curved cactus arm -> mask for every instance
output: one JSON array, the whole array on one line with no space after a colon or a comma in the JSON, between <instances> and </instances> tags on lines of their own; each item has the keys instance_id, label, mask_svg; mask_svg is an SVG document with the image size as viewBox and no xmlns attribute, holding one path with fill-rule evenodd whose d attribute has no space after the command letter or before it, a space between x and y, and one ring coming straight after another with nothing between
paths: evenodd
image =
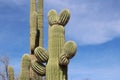
<instances>
[{"instance_id":1,"label":"curved cactus arm","mask_svg":"<svg viewBox=\"0 0 120 80\"><path fill-rule=\"evenodd\" d=\"M41 47L37 47L34 52L36 57L39 62L47 62L48 61L48 57L47 50L45 50L45 49Z\"/></svg>"},{"instance_id":2,"label":"curved cactus arm","mask_svg":"<svg viewBox=\"0 0 120 80\"><path fill-rule=\"evenodd\" d=\"M75 55L77 48L76 43L72 41L69 41L65 43L63 49L62 55L60 56L59 63L61 65L67 65L69 63L69 59L70 59Z\"/></svg>"},{"instance_id":3,"label":"curved cactus arm","mask_svg":"<svg viewBox=\"0 0 120 80\"><path fill-rule=\"evenodd\" d=\"M31 66L34 72L35 71L38 75L43 76L45 76L46 70L45 64L44 66L43 64L38 62L39 61L35 61L33 62L32 62Z\"/></svg>"},{"instance_id":4,"label":"curved cactus arm","mask_svg":"<svg viewBox=\"0 0 120 80\"><path fill-rule=\"evenodd\" d=\"M65 10L62 10L59 17L58 24L63 25L61 26L65 26L68 22L70 18L70 13L68 9L63 9Z\"/></svg>"},{"instance_id":5,"label":"curved cactus arm","mask_svg":"<svg viewBox=\"0 0 120 80\"><path fill-rule=\"evenodd\" d=\"M67 65L69 63L69 59L66 58L66 56L62 55L59 60L59 64L62 65Z\"/></svg>"},{"instance_id":6,"label":"curved cactus arm","mask_svg":"<svg viewBox=\"0 0 120 80\"><path fill-rule=\"evenodd\" d=\"M49 11L48 14L48 21L50 26L53 26L51 25L57 24L59 16L58 15L56 11L57 10L53 10L53 9Z\"/></svg>"},{"instance_id":7,"label":"curved cactus arm","mask_svg":"<svg viewBox=\"0 0 120 80\"><path fill-rule=\"evenodd\" d=\"M75 55L77 48L76 43L72 41L69 41L65 43L64 46L63 51L65 54L66 58L70 59Z\"/></svg>"}]
</instances>

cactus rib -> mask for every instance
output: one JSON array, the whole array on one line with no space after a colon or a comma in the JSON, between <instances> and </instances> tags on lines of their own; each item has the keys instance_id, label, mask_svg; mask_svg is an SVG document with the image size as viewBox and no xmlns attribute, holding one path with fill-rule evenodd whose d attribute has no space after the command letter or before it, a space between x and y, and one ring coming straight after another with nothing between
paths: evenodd
<instances>
[{"instance_id":1,"label":"cactus rib","mask_svg":"<svg viewBox=\"0 0 120 80\"><path fill-rule=\"evenodd\" d=\"M31 65L33 70L39 75L44 76L46 71L46 70L45 66L37 61L36 61L31 64L33 65Z\"/></svg>"},{"instance_id":2,"label":"cactus rib","mask_svg":"<svg viewBox=\"0 0 120 80\"><path fill-rule=\"evenodd\" d=\"M37 59L41 62L46 62L48 60L48 56L47 52L44 48L40 47L37 47L35 50L35 55Z\"/></svg>"},{"instance_id":3,"label":"cactus rib","mask_svg":"<svg viewBox=\"0 0 120 80\"><path fill-rule=\"evenodd\" d=\"M68 22L70 18L70 13L68 9L63 9L65 10L61 11L58 23L59 24L63 26L65 26Z\"/></svg>"}]
</instances>

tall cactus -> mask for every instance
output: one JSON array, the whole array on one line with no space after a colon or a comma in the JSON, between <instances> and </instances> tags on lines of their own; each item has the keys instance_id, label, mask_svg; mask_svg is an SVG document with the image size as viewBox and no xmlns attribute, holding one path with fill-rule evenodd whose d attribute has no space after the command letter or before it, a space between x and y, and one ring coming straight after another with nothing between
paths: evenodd
<instances>
[{"instance_id":1,"label":"tall cactus","mask_svg":"<svg viewBox=\"0 0 120 80\"><path fill-rule=\"evenodd\" d=\"M14 80L14 70L12 66L8 66L8 80Z\"/></svg>"},{"instance_id":2,"label":"tall cactus","mask_svg":"<svg viewBox=\"0 0 120 80\"><path fill-rule=\"evenodd\" d=\"M28 54L24 54L22 57L22 61L21 66L20 76L19 80L30 80L30 64L31 60L30 62L30 56Z\"/></svg>"},{"instance_id":3,"label":"tall cactus","mask_svg":"<svg viewBox=\"0 0 120 80\"><path fill-rule=\"evenodd\" d=\"M38 0L38 11L37 13L36 6L36 0L31 0L30 13L30 48L31 54L34 54L34 50L37 46L41 46L42 48L43 44L43 0Z\"/></svg>"},{"instance_id":4,"label":"tall cactus","mask_svg":"<svg viewBox=\"0 0 120 80\"><path fill-rule=\"evenodd\" d=\"M34 52L37 59L37 61L33 62L32 65L32 69L40 75L46 75L46 80L67 80L67 66L69 62L70 59L74 56L76 52L76 47L77 49L75 42L71 41L66 42L65 39L65 32L64 27L67 23L69 21L70 15L70 14L68 9L64 9L66 10L63 10L60 14L59 16L55 10L53 10L49 11L48 16L49 25L48 38L48 50L47 52L44 48L40 47L40 46L35 49L35 52ZM47 62L46 66L43 64L40 63L43 62Z\"/></svg>"},{"instance_id":5,"label":"tall cactus","mask_svg":"<svg viewBox=\"0 0 120 80\"><path fill-rule=\"evenodd\" d=\"M43 46L43 0L38 0L38 8L35 7L37 7L36 2L36 0L31 0L30 5L30 54L31 62L32 62L37 59L35 58L34 53L34 49L39 46ZM31 80L37 79L35 80L40 80L43 78L39 76L30 68L30 76Z\"/></svg>"},{"instance_id":6,"label":"tall cactus","mask_svg":"<svg viewBox=\"0 0 120 80\"><path fill-rule=\"evenodd\" d=\"M39 39L38 38L39 46L43 47L43 0L38 0L38 33L39 33L38 37Z\"/></svg>"}]
</instances>

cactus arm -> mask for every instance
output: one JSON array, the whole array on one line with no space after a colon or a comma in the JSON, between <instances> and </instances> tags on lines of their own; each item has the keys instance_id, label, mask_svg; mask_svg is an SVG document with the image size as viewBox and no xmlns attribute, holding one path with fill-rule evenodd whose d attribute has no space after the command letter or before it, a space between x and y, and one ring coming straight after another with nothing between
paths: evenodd
<instances>
[{"instance_id":1,"label":"cactus arm","mask_svg":"<svg viewBox=\"0 0 120 80\"><path fill-rule=\"evenodd\" d=\"M50 10L48 13L48 21L50 26L55 25L53 24L57 24L59 16L58 15L56 11L57 10Z\"/></svg>"},{"instance_id":2,"label":"cactus arm","mask_svg":"<svg viewBox=\"0 0 120 80\"><path fill-rule=\"evenodd\" d=\"M47 62L48 60L48 56L47 51L43 48L39 46L39 47L36 48L34 52L36 57L39 62Z\"/></svg>"},{"instance_id":3,"label":"cactus arm","mask_svg":"<svg viewBox=\"0 0 120 80\"><path fill-rule=\"evenodd\" d=\"M30 58L31 57L27 54L24 54L22 57L22 62L21 67L20 76L19 80L29 80L30 78L30 69L29 71L30 67L30 61L31 63Z\"/></svg>"},{"instance_id":4,"label":"cactus arm","mask_svg":"<svg viewBox=\"0 0 120 80\"><path fill-rule=\"evenodd\" d=\"M67 59L65 55L61 55L63 56L60 56L59 63L61 65L67 65L69 63L69 59Z\"/></svg>"},{"instance_id":5,"label":"cactus arm","mask_svg":"<svg viewBox=\"0 0 120 80\"><path fill-rule=\"evenodd\" d=\"M59 59L59 64L62 65L67 65L69 63L69 59L70 59L75 55L77 48L76 43L72 41L69 41L65 43L63 49L62 54Z\"/></svg>"},{"instance_id":6,"label":"cactus arm","mask_svg":"<svg viewBox=\"0 0 120 80\"><path fill-rule=\"evenodd\" d=\"M39 75L41 76L45 76L46 69L45 65L44 65L41 63L37 61L34 61L31 65L32 69Z\"/></svg>"}]
</instances>

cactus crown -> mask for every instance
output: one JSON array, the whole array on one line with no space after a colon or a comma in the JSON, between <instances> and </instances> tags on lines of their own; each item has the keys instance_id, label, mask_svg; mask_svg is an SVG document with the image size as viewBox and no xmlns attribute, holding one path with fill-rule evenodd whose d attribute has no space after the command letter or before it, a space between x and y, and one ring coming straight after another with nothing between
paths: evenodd
<instances>
[{"instance_id":1,"label":"cactus crown","mask_svg":"<svg viewBox=\"0 0 120 80\"><path fill-rule=\"evenodd\" d=\"M50 10L48 13L48 21L50 25L51 26L57 24L64 26L67 24L70 18L70 13L68 9L63 9L65 10L61 11L60 15L57 14L56 10Z\"/></svg>"}]
</instances>

